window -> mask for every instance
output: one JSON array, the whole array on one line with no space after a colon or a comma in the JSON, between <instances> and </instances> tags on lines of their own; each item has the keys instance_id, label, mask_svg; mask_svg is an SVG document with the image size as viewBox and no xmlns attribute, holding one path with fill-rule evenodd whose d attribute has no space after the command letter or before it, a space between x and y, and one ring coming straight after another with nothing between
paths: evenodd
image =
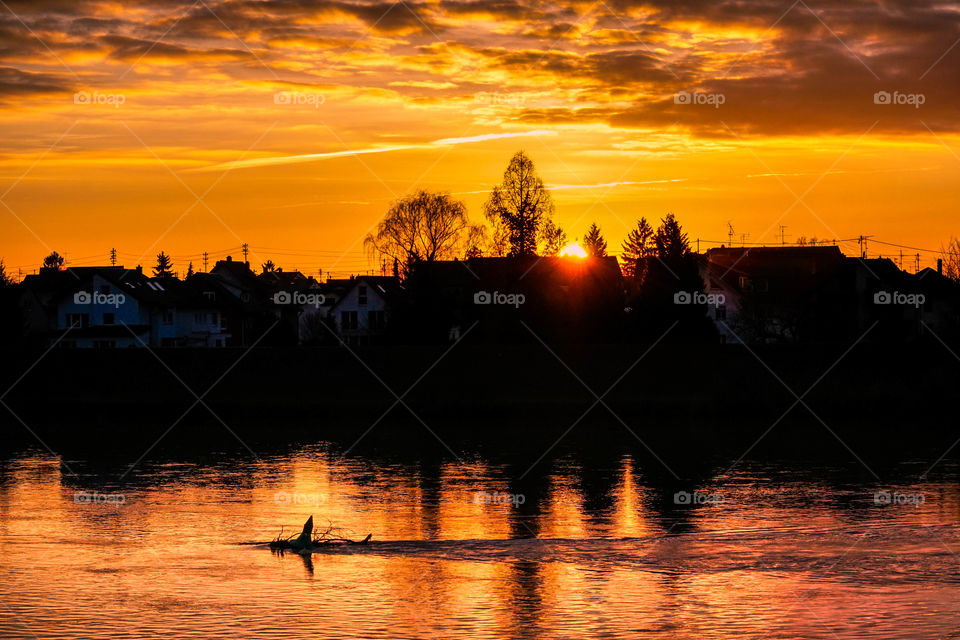
<instances>
[{"instance_id":1,"label":"window","mask_svg":"<svg viewBox=\"0 0 960 640\"><path fill-rule=\"evenodd\" d=\"M161 339L161 347L178 347L178 339L171 337L165 337Z\"/></svg>"},{"instance_id":2,"label":"window","mask_svg":"<svg viewBox=\"0 0 960 640\"><path fill-rule=\"evenodd\" d=\"M174 315L175 315L173 310L165 310L162 317L162 321L164 325L170 325L174 324Z\"/></svg>"},{"instance_id":3,"label":"window","mask_svg":"<svg viewBox=\"0 0 960 640\"><path fill-rule=\"evenodd\" d=\"M726 320L727 316L727 312L726 305L718 305L715 309L715 319L720 320Z\"/></svg>"},{"instance_id":4,"label":"window","mask_svg":"<svg viewBox=\"0 0 960 640\"><path fill-rule=\"evenodd\" d=\"M117 343L113 340L94 340L93 343L93 348L100 349L115 348Z\"/></svg>"},{"instance_id":5,"label":"window","mask_svg":"<svg viewBox=\"0 0 960 640\"><path fill-rule=\"evenodd\" d=\"M103 325L115 325L115 313L103 313Z\"/></svg>"},{"instance_id":6,"label":"window","mask_svg":"<svg viewBox=\"0 0 960 640\"><path fill-rule=\"evenodd\" d=\"M210 314L210 324L215 326L218 325L219 320L217 311Z\"/></svg>"},{"instance_id":7,"label":"window","mask_svg":"<svg viewBox=\"0 0 960 640\"><path fill-rule=\"evenodd\" d=\"M754 278L747 276L740 276L739 281L740 289L746 292L766 292L768 289L768 283L766 279L758 278Z\"/></svg>"},{"instance_id":8,"label":"window","mask_svg":"<svg viewBox=\"0 0 960 640\"><path fill-rule=\"evenodd\" d=\"M379 331L385 328L385 312L381 310L368 311L368 328L372 331Z\"/></svg>"},{"instance_id":9,"label":"window","mask_svg":"<svg viewBox=\"0 0 960 640\"><path fill-rule=\"evenodd\" d=\"M76 329L89 327L89 315L85 313L68 313L65 318L67 327Z\"/></svg>"},{"instance_id":10,"label":"window","mask_svg":"<svg viewBox=\"0 0 960 640\"><path fill-rule=\"evenodd\" d=\"M195 313L194 316L194 323L197 324L205 324L205 314L203 313Z\"/></svg>"},{"instance_id":11,"label":"window","mask_svg":"<svg viewBox=\"0 0 960 640\"><path fill-rule=\"evenodd\" d=\"M357 311L343 311L341 314L341 331L356 330L358 327L358 316Z\"/></svg>"},{"instance_id":12,"label":"window","mask_svg":"<svg viewBox=\"0 0 960 640\"><path fill-rule=\"evenodd\" d=\"M367 291L367 287L364 285L360 285L358 288L358 304L362 306L367 305L368 298L367 297L368 292Z\"/></svg>"},{"instance_id":13,"label":"window","mask_svg":"<svg viewBox=\"0 0 960 640\"><path fill-rule=\"evenodd\" d=\"M206 299L211 301L215 301L216 299L216 293L213 291L204 291L203 294Z\"/></svg>"}]
</instances>

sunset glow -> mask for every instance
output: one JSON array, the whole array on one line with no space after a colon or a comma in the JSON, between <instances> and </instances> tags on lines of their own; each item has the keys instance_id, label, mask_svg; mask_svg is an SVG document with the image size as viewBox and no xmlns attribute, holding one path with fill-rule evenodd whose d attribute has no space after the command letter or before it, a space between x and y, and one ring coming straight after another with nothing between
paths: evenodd
<instances>
[{"instance_id":1,"label":"sunset glow","mask_svg":"<svg viewBox=\"0 0 960 640\"><path fill-rule=\"evenodd\" d=\"M854 254L859 235L918 249L924 267L956 231L954 205L960 199L957 77L960 49L954 48L959 12L952 4L921 3L793 5L721 2L705 12L685 3L463 3L439 1L392 4L231 0L195 2L15 1L4 4L0 115L4 153L0 159L0 255L14 275L32 272L52 249L66 255L68 265L102 264L114 246L124 264L150 263L161 249L172 255L177 270L235 253L248 242L252 264L267 260L308 273L346 273L376 269L362 252L361 240L394 200L421 187L460 194L473 221L483 221L482 204L514 151L529 152L557 201L556 221L576 237L594 220L604 229L613 254L638 216L658 220L672 211L702 248L723 242L780 243L816 236ZM870 253L898 257L900 248L876 244Z\"/></svg>"},{"instance_id":2,"label":"sunset glow","mask_svg":"<svg viewBox=\"0 0 960 640\"><path fill-rule=\"evenodd\" d=\"M563 247L560 255L564 257L576 257L583 258L587 257L587 253L576 241Z\"/></svg>"}]
</instances>

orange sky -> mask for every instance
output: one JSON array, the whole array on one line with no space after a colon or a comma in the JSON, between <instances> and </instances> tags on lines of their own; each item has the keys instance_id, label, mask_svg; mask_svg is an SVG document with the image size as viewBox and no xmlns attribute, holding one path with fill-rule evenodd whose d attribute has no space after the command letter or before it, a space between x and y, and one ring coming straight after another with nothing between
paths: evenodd
<instances>
[{"instance_id":1,"label":"orange sky","mask_svg":"<svg viewBox=\"0 0 960 640\"><path fill-rule=\"evenodd\" d=\"M328 0L224 0L170 1L20 0L0 6L0 255L12 273L33 271L54 248L75 265L103 264L114 246L122 263L151 265L158 250L168 251L181 271L205 249L215 260L250 244L252 261L342 274L370 269L360 241L395 198L419 187L458 193L478 222L486 192L498 181L513 151L529 152L557 200L557 220L575 238L596 220L614 250L639 215L655 220L673 211L693 239L727 241L727 221L750 242L779 242L782 224L787 238L847 239L870 233L877 240L936 250L955 234L960 166L957 107L960 102L960 5L929 0L753 2L634 1L444 0L393 3ZM873 242L869 253L899 256L899 249ZM921 265L933 264L937 253L923 252Z\"/></svg>"}]
</instances>

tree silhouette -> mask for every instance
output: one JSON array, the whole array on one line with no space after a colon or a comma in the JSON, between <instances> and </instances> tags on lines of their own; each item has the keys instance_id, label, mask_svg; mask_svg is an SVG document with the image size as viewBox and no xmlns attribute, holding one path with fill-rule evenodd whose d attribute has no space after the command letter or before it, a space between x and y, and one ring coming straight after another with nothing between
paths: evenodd
<instances>
[{"instance_id":1,"label":"tree silhouette","mask_svg":"<svg viewBox=\"0 0 960 640\"><path fill-rule=\"evenodd\" d=\"M158 278L167 278L172 277L172 262L171 258L161 251L157 256L157 263L153 270L154 276Z\"/></svg>"},{"instance_id":2,"label":"tree silhouette","mask_svg":"<svg viewBox=\"0 0 960 640\"><path fill-rule=\"evenodd\" d=\"M449 193L439 193L420 190L393 203L374 233L368 234L363 242L371 258L391 259L397 261L404 276L408 275L413 265L418 262L451 259L463 251L470 236L474 233L468 218L465 205L460 201L452 199Z\"/></svg>"},{"instance_id":3,"label":"tree silhouette","mask_svg":"<svg viewBox=\"0 0 960 640\"><path fill-rule=\"evenodd\" d=\"M272 259L268 259L266 262L262 263L261 267L263 273L270 273L276 271L276 266Z\"/></svg>"},{"instance_id":4,"label":"tree silhouette","mask_svg":"<svg viewBox=\"0 0 960 640\"><path fill-rule=\"evenodd\" d=\"M654 231L645 218L641 217L635 229L631 229L623 243L620 257L624 275L628 278L642 282L647 270L646 262L648 258L653 256L655 252Z\"/></svg>"},{"instance_id":5,"label":"tree silhouette","mask_svg":"<svg viewBox=\"0 0 960 640\"><path fill-rule=\"evenodd\" d=\"M58 271L63 268L64 258L54 251L44 258L41 269Z\"/></svg>"},{"instance_id":6,"label":"tree silhouette","mask_svg":"<svg viewBox=\"0 0 960 640\"><path fill-rule=\"evenodd\" d=\"M191 278L194 274L195 273L192 265L192 261L188 263L188 268L185 276L185 280Z\"/></svg>"},{"instance_id":7,"label":"tree silhouette","mask_svg":"<svg viewBox=\"0 0 960 640\"><path fill-rule=\"evenodd\" d=\"M13 279L6 272L4 261L0 258L0 287L5 287L13 285L14 283Z\"/></svg>"},{"instance_id":8,"label":"tree silhouette","mask_svg":"<svg viewBox=\"0 0 960 640\"><path fill-rule=\"evenodd\" d=\"M565 231L551 220L547 219L543 224L540 232L541 248L541 254L548 257L556 257L567 243L567 236Z\"/></svg>"},{"instance_id":9,"label":"tree silhouette","mask_svg":"<svg viewBox=\"0 0 960 640\"><path fill-rule=\"evenodd\" d=\"M690 252L690 248L687 235L676 220L674 215L670 213L661 221L661 225L657 230L655 237L655 242L657 257L669 263L683 257Z\"/></svg>"},{"instance_id":10,"label":"tree silhouette","mask_svg":"<svg viewBox=\"0 0 960 640\"><path fill-rule=\"evenodd\" d=\"M603 237L599 228L596 223L592 223L584 237L583 242L583 247L587 254L592 257L605 257L607 254L607 242Z\"/></svg>"},{"instance_id":11,"label":"tree silhouette","mask_svg":"<svg viewBox=\"0 0 960 640\"><path fill-rule=\"evenodd\" d=\"M543 220L551 217L554 210L554 203L542 180L537 173L533 162L523 151L519 151L511 159L500 184L493 189L484 207L486 217L496 229L499 222L506 230L510 246L509 256L528 256L536 254L538 233Z\"/></svg>"},{"instance_id":12,"label":"tree silhouette","mask_svg":"<svg viewBox=\"0 0 960 640\"><path fill-rule=\"evenodd\" d=\"M952 237L951 240L947 246L941 248L943 264L943 274L948 277L960 283L960 241Z\"/></svg>"},{"instance_id":13,"label":"tree silhouette","mask_svg":"<svg viewBox=\"0 0 960 640\"><path fill-rule=\"evenodd\" d=\"M482 257L484 252L484 248L489 245L487 232L486 228L480 225L470 225L467 231L466 235L464 257L465 259Z\"/></svg>"}]
</instances>

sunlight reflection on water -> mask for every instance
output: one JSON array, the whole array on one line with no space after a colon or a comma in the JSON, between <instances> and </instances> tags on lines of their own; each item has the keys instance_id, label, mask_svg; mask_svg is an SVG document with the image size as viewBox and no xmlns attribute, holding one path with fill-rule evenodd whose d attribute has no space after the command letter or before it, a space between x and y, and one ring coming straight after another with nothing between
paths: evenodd
<instances>
[{"instance_id":1,"label":"sunlight reflection on water","mask_svg":"<svg viewBox=\"0 0 960 640\"><path fill-rule=\"evenodd\" d=\"M323 447L311 446L255 462L232 459L202 465L177 461L145 465L132 484L120 485L100 469L72 478L52 456L28 454L7 461L0 472L1 637L55 638L146 637L407 638L580 638L584 637L723 638L920 638L953 637L960 625L958 494L955 484L917 483L897 488L904 495L924 495L923 504L880 504L874 498L877 487L826 481L821 469L774 469L745 464L735 473L715 476L691 490L691 504L677 504L676 489L651 482L628 455L587 471L580 462L557 459L537 477L521 482L509 467L483 461L404 464L333 456ZM331 522L356 539L373 532L373 542L304 558L237 543L272 539L281 529L294 534L311 513L320 525ZM720 501L697 503L700 494L723 497Z\"/></svg>"}]
</instances>

